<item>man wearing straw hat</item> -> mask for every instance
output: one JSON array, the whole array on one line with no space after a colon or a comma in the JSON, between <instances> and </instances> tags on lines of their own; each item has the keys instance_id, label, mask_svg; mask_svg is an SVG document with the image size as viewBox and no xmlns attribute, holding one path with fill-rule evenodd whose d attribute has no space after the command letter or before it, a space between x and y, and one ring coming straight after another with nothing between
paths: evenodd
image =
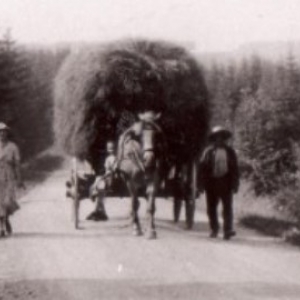
<instances>
[{"instance_id":1,"label":"man wearing straw hat","mask_svg":"<svg viewBox=\"0 0 300 300\"><path fill-rule=\"evenodd\" d=\"M200 163L200 172L201 184L206 193L207 209L211 232L209 237L216 238L218 235L219 230L218 211L218 206L220 199L223 207L223 223L224 239L228 240L236 234L233 228L233 193L238 192L239 182L239 176L237 158L234 150L229 146L227 142L232 135L230 131L220 126L216 126L212 130L209 136L210 144L204 151Z\"/></svg>"}]
</instances>

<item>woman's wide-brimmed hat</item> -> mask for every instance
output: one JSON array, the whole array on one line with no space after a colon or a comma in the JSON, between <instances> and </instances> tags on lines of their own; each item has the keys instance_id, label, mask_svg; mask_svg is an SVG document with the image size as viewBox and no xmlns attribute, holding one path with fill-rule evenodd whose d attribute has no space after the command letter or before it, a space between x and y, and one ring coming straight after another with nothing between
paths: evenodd
<instances>
[{"instance_id":1,"label":"woman's wide-brimmed hat","mask_svg":"<svg viewBox=\"0 0 300 300\"><path fill-rule=\"evenodd\" d=\"M224 141L225 140L229 139L232 135L232 133L227 129L221 126L216 126L214 127L213 127L209 135L209 138L212 140L216 137L218 136L223 137Z\"/></svg>"},{"instance_id":2,"label":"woman's wide-brimmed hat","mask_svg":"<svg viewBox=\"0 0 300 300\"><path fill-rule=\"evenodd\" d=\"M0 123L0 131L6 130L10 130L10 129L5 123L1 122Z\"/></svg>"}]
</instances>

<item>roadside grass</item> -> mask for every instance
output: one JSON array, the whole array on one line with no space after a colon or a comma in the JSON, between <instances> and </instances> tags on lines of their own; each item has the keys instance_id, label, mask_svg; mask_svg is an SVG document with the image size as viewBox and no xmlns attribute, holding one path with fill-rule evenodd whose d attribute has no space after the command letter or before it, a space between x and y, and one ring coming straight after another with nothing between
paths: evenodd
<instances>
[{"instance_id":1,"label":"roadside grass","mask_svg":"<svg viewBox=\"0 0 300 300\"><path fill-rule=\"evenodd\" d=\"M296 245L300 245L300 232L297 226L297 222L289 217L283 208L277 208L275 200L270 197L259 197L255 196L247 182L243 182L240 191L235 197L234 203L235 217L239 224L247 228L255 230L260 233L270 236L283 238L286 241Z\"/></svg>"},{"instance_id":2,"label":"roadside grass","mask_svg":"<svg viewBox=\"0 0 300 300\"><path fill-rule=\"evenodd\" d=\"M281 238L289 243L300 246L300 234L299 223L298 223L290 218L283 208L277 208L275 200L270 197L257 197L251 189L250 185L247 181L242 181L238 194L234 195L234 218L240 226L253 230L265 235L275 237ZM205 212L206 208L205 196L203 193L196 203L196 208Z\"/></svg>"}]
</instances>

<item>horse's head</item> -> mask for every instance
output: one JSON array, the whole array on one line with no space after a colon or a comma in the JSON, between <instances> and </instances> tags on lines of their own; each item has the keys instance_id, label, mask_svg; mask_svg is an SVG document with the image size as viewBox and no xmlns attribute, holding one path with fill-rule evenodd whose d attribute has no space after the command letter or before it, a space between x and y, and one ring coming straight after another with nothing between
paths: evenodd
<instances>
[{"instance_id":1,"label":"horse's head","mask_svg":"<svg viewBox=\"0 0 300 300\"><path fill-rule=\"evenodd\" d=\"M140 140L143 151L152 151L157 154L162 151L158 150L161 148L162 144L162 140L163 136L161 127L159 126L157 122L160 118L161 117L161 113L150 110L138 114L140 127L141 128L140 135Z\"/></svg>"}]
</instances>

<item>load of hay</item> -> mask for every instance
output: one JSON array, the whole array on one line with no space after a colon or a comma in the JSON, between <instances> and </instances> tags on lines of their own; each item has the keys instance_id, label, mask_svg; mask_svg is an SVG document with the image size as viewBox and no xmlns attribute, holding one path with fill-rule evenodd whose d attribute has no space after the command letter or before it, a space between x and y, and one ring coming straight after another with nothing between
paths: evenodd
<instances>
[{"instance_id":1,"label":"load of hay","mask_svg":"<svg viewBox=\"0 0 300 300\"><path fill-rule=\"evenodd\" d=\"M54 130L57 142L64 150L68 154L91 162L96 169L102 160L106 142L110 140L117 140L120 134L135 121L138 112L152 110L163 113L159 123L166 134L170 159L184 161L194 157L202 147L208 127L209 116L207 99L208 95L201 69L196 61L185 49L166 42L152 42L139 40L118 42L71 53L62 66L55 80L54 95L55 99L54 116Z\"/></svg>"}]
</instances>

